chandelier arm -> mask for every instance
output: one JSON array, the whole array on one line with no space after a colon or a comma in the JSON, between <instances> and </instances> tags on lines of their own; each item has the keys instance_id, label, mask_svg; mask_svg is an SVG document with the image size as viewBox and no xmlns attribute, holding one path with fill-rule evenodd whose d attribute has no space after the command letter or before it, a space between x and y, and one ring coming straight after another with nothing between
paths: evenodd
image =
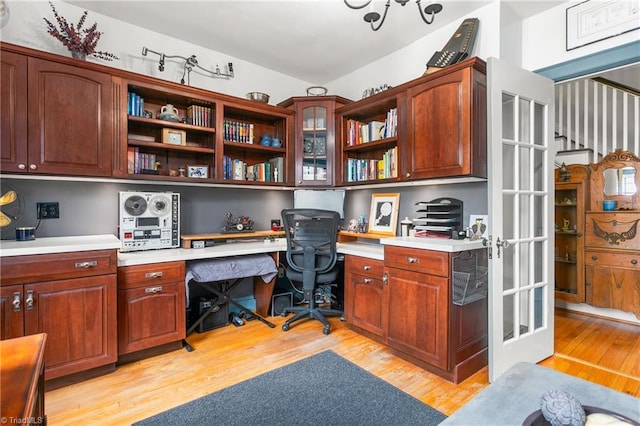
<instances>
[{"instance_id":1,"label":"chandelier arm","mask_svg":"<svg viewBox=\"0 0 640 426\"><path fill-rule=\"evenodd\" d=\"M349 4L347 0L344 0L345 5L350 8L356 10L361 9L369 5L372 1L373 0L369 0L367 1L363 4L359 6L354 6L350 4Z\"/></svg>"},{"instance_id":2,"label":"chandelier arm","mask_svg":"<svg viewBox=\"0 0 640 426\"><path fill-rule=\"evenodd\" d=\"M420 5L421 0L416 0L417 5L422 19L426 24L432 24L435 18L435 15L442 10L442 6L438 3L434 3L430 5L425 8L424 13ZM426 11L426 16L425 14Z\"/></svg>"},{"instance_id":3,"label":"chandelier arm","mask_svg":"<svg viewBox=\"0 0 640 426\"><path fill-rule=\"evenodd\" d=\"M374 26L374 22L372 20L370 23L371 27L373 31L378 31L382 26L386 18L388 10L390 6L390 0L387 0L387 2L385 5L385 9L379 24L378 26Z\"/></svg>"}]
</instances>

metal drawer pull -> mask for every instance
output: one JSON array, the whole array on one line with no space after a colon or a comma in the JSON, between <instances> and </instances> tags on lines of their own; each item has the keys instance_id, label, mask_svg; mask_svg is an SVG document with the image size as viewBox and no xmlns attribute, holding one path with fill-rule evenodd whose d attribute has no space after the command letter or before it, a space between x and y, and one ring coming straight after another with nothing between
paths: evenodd
<instances>
[{"instance_id":1,"label":"metal drawer pull","mask_svg":"<svg viewBox=\"0 0 640 426\"><path fill-rule=\"evenodd\" d=\"M162 286L156 286L158 287L153 287L145 288L145 293L149 293L154 294L162 292L163 289Z\"/></svg>"},{"instance_id":2,"label":"metal drawer pull","mask_svg":"<svg viewBox=\"0 0 640 426\"><path fill-rule=\"evenodd\" d=\"M368 278L364 278L363 281L366 284L370 284L374 281L372 279Z\"/></svg>"},{"instance_id":3,"label":"metal drawer pull","mask_svg":"<svg viewBox=\"0 0 640 426\"><path fill-rule=\"evenodd\" d=\"M20 298L21 295L20 292L14 292L14 298L12 303L13 305L13 311L15 312L19 312L21 303Z\"/></svg>"},{"instance_id":4,"label":"metal drawer pull","mask_svg":"<svg viewBox=\"0 0 640 426\"><path fill-rule=\"evenodd\" d=\"M28 291L27 292L27 298L25 301L26 309L28 310L32 310L33 308L34 303L33 292L34 291L30 290Z\"/></svg>"},{"instance_id":5,"label":"metal drawer pull","mask_svg":"<svg viewBox=\"0 0 640 426\"><path fill-rule=\"evenodd\" d=\"M418 263L418 258L411 257L407 257L406 259L408 262L409 263Z\"/></svg>"},{"instance_id":6,"label":"metal drawer pull","mask_svg":"<svg viewBox=\"0 0 640 426\"><path fill-rule=\"evenodd\" d=\"M84 269L97 266L99 262L95 261L86 261L84 262L79 262L75 263L75 267L78 268L84 268Z\"/></svg>"},{"instance_id":7,"label":"metal drawer pull","mask_svg":"<svg viewBox=\"0 0 640 426\"><path fill-rule=\"evenodd\" d=\"M639 262L635 259L632 259L631 262L631 264L635 265Z\"/></svg>"},{"instance_id":8,"label":"metal drawer pull","mask_svg":"<svg viewBox=\"0 0 640 426\"><path fill-rule=\"evenodd\" d=\"M163 276L163 272L149 272L145 274L146 279L147 278L158 278Z\"/></svg>"},{"instance_id":9,"label":"metal drawer pull","mask_svg":"<svg viewBox=\"0 0 640 426\"><path fill-rule=\"evenodd\" d=\"M363 270L368 271L369 271L373 268L369 265L364 265L363 268Z\"/></svg>"}]
</instances>

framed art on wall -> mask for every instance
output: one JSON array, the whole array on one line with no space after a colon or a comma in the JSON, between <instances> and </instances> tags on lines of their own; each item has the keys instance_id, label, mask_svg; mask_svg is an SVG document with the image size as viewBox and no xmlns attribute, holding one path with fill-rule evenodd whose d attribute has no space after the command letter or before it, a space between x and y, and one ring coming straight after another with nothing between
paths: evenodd
<instances>
[{"instance_id":1,"label":"framed art on wall","mask_svg":"<svg viewBox=\"0 0 640 426\"><path fill-rule=\"evenodd\" d=\"M372 198L370 210L368 232L371 233L396 236L396 232L399 204L399 193L389 193L385 194L372 194Z\"/></svg>"},{"instance_id":2,"label":"framed art on wall","mask_svg":"<svg viewBox=\"0 0 640 426\"><path fill-rule=\"evenodd\" d=\"M640 0L622 0L594 1L588 0L566 9L566 51L609 38L640 28Z\"/></svg>"}]
</instances>

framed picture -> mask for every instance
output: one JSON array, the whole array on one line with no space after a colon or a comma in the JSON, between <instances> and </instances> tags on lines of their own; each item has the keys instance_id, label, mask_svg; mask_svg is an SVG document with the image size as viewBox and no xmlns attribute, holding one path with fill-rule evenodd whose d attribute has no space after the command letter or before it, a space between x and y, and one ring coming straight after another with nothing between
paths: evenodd
<instances>
[{"instance_id":1,"label":"framed picture","mask_svg":"<svg viewBox=\"0 0 640 426\"><path fill-rule=\"evenodd\" d=\"M190 178L208 178L208 166L204 165L188 165L187 168L187 176Z\"/></svg>"},{"instance_id":2,"label":"framed picture","mask_svg":"<svg viewBox=\"0 0 640 426\"><path fill-rule=\"evenodd\" d=\"M588 0L566 9L566 51L609 38L640 28L640 0L622 0L592 1Z\"/></svg>"},{"instance_id":3,"label":"framed picture","mask_svg":"<svg viewBox=\"0 0 640 426\"><path fill-rule=\"evenodd\" d=\"M471 228L472 234L471 238L473 239L488 238L488 215L482 215L472 214L470 216L469 227Z\"/></svg>"},{"instance_id":4,"label":"framed picture","mask_svg":"<svg viewBox=\"0 0 640 426\"><path fill-rule=\"evenodd\" d=\"M372 198L370 210L368 232L371 233L396 236L396 232L399 204L399 193L389 193L385 194L372 194Z\"/></svg>"},{"instance_id":5,"label":"framed picture","mask_svg":"<svg viewBox=\"0 0 640 426\"><path fill-rule=\"evenodd\" d=\"M174 145L186 145L186 133L185 131L168 128L162 128L162 143Z\"/></svg>"}]
</instances>

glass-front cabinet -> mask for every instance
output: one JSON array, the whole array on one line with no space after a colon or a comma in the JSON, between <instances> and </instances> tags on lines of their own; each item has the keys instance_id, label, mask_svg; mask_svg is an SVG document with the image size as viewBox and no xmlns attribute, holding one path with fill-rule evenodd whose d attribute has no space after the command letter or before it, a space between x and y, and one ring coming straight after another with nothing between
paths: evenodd
<instances>
[{"instance_id":1,"label":"glass-front cabinet","mask_svg":"<svg viewBox=\"0 0 640 426\"><path fill-rule=\"evenodd\" d=\"M556 169L555 174L555 262L555 290L556 298L573 303L584 303L586 294L584 269L585 225L585 209L588 204L588 170L586 166L577 164L567 166L563 164L561 168Z\"/></svg>"},{"instance_id":2,"label":"glass-front cabinet","mask_svg":"<svg viewBox=\"0 0 640 426\"><path fill-rule=\"evenodd\" d=\"M295 110L295 181L297 186L329 186L334 185L335 133L335 125L334 112L336 108L352 102L346 99L336 96L309 96L305 97L293 97L282 102L278 105Z\"/></svg>"}]
</instances>

